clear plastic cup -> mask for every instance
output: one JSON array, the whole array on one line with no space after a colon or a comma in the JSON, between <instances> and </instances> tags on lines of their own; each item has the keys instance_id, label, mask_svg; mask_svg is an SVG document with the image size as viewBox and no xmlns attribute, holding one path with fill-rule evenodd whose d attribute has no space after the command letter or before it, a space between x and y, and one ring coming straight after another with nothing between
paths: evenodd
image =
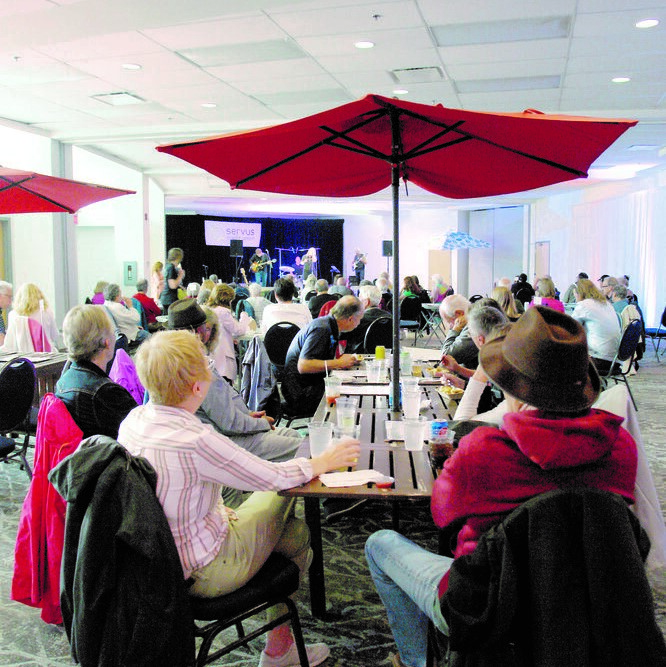
<instances>
[{"instance_id":1,"label":"clear plastic cup","mask_svg":"<svg viewBox=\"0 0 666 667\"><path fill-rule=\"evenodd\" d=\"M384 360L378 359L366 361L367 379L369 383L381 383L384 379L385 375L384 368Z\"/></svg>"},{"instance_id":2,"label":"clear plastic cup","mask_svg":"<svg viewBox=\"0 0 666 667\"><path fill-rule=\"evenodd\" d=\"M327 376L324 381L325 381L325 393L328 405L330 406L336 403L337 398L339 397L341 393L342 379L337 377Z\"/></svg>"},{"instance_id":3,"label":"clear plastic cup","mask_svg":"<svg viewBox=\"0 0 666 667\"><path fill-rule=\"evenodd\" d=\"M405 449L409 451L418 451L422 449L424 444L424 434L427 421L423 418L417 418L415 419L404 419L404 437Z\"/></svg>"},{"instance_id":4,"label":"clear plastic cup","mask_svg":"<svg viewBox=\"0 0 666 667\"><path fill-rule=\"evenodd\" d=\"M321 455L332 443L333 429L333 423L328 421L322 422L318 422L312 421L308 425L311 458Z\"/></svg>"},{"instance_id":5,"label":"clear plastic cup","mask_svg":"<svg viewBox=\"0 0 666 667\"><path fill-rule=\"evenodd\" d=\"M412 374L412 361L410 353L408 351L404 351L400 353L400 373L407 376Z\"/></svg>"},{"instance_id":6,"label":"clear plastic cup","mask_svg":"<svg viewBox=\"0 0 666 667\"><path fill-rule=\"evenodd\" d=\"M412 375L418 378L423 376L423 366L422 362L418 361L414 361L412 364Z\"/></svg>"},{"instance_id":7,"label":"clear plastic cup","mask_svg":"<svg viewBox=\"0 0 666 667\"><path fill-rule=\"evenodd\" d=\"M421 393L420 389L407 389L403 391L402 400L403 413L405 419L416 419L419 417L421 404Z\"/></svg>"},{"instance_id":8,"label":"clear plastic cup","mask_svg":"<svg viewBox=\"0 0 666 667\"><path fill-rule=\"evenodd\" d=\"M344 397L346 398L338 398L336 405L337 421L337 425L343 435L353 435L356 423L356 411L357 405L354 399Z\"/></svg>"},{"instance_id":9,"label":"clear plastic cup","mask_svg":"<svg viewBox=\"0 0 666 667\"><path fill-rule=\"evenodd\" d=\"M419 378L412 376L401 376L401 383L403 391L416 390L419 388Z\"/></svg>"}]
</instances>

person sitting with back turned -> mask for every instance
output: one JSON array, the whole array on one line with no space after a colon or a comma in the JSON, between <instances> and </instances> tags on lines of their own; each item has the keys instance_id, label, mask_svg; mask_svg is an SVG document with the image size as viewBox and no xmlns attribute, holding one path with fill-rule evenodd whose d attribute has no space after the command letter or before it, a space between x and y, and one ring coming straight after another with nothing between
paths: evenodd
<instances>
[{"instance_id":1,"label":"person sitting with back turned","mask_svg":"<svg viewBox=\"0 0 666 667\"><path fill-rule=\"evenodd\" d=\"M261 328L265 332L276 323L284 321L294 323L302 329L310 323L313 318L307 305L293 302L297 291L293 281L286 278L279 278L274 285L274 292L277 303L266 306L263 312Z\"/></svg>"},{"instance_id":2,"label":"person sitting with back turned","mask_svg":"<svg viewBox=\"0 0 666 667\"><path fill-rule=\"evenodd\" d=\"M248 288L250 296L246 300L251 306L254 313L254 318L258 326L261 326L262 319L265 308L270 305L270 301L263 296L263 290L260 284L255 282L250 284Z\"/></svg>"},{"instance_id":3,"label":"person sitting with back turned","mask_svg":"<svg viewBox=\"0 0 666 667\"><path fill-rule=\"evenodd\" d=\"M112 322L104 309L94 305L77 305L68 312L63 323L63 333L71 364L66 367L56 386L55 395L64 402L71 416L83 433L84 438L98 434L117 438L120 423L137 404L126 389L110 380L106 372L107 365L114 357L115 336Z\"/></svg>"},{"instance_id":4,"label":"person sitting with back turned","mask_svg":"<svg viewBox=\"0 0 666 667\"><path fill-rule=\"evenodd\" d=\"M467 325L467 313L471 305L468 299L458 294L447 296L441 303L439 310L441 319L447 331L441 352L442 356L450 355L461 365L469 369L475 369L478 363L478 350L470 335Z\"/></svg>"},{"instance_id":5,"label":"person sitting with back turned","mask_svg":"<svg viewBox=\"0 0 666 667\"><path fill-rule=\"evenodd\" d=\"M138 345L151 335L140 326L140 315L134 306L131 298L123 297L120 288L117 284L111 283L104 288L104 296L105 298L104 307L108 312L118 331L126 336L130 344L134 343Z\"/></svg>"},{"instance_id":6,"label":"person sitting with back turned","mask_svg":"<svg viewBox=\"0 0 666 667\"><path fill-rule=\"evenodd\" d=\"M150 401L132 411L121 425L118 440L132 455L145 457L157 473L156 493L171 528L183 569L183 577L194 581L188 591L195 597L208 598L228 594L245 585L258 571L274 550L295 561L303 577L308 570L312 556L306 524L293 516L294 501L277 495L276 491L299 485L326 471L353 465L360 453L359 441L346 439L312 459L300 458L278 463L265 461L247 452L197 419L195 413L206 397L212 377L202 344L194 334L186 331L166 331L157 333L139 349L136 359L139 376L149 393ZM274 628L267 635L266 646L260 657L259 667L298 667L299 662L289 625L285 623ZM221 502L220 489L224 485L255 492L234 513ZM324 661L330 652L325 643L307 646L308 663L313 667ZM268 610L269 621L284 612L278 605Z\"/></svg>"},{"instance_id":7,"label":"person sitting with back turned","mask_svg":"<svg viewBox=\"0 0 666 667\"><path fill-rule=\"evenodd\" d=\"M390 317L387 312L378 307L381 300L381 293L375 285L364 285L359 288L359 298L364 310L363 316L358 326L352 330L342 335L341 338L347 340L347 345L345 351L349 353L363 353L364 351L370 354L374 353L374 350L365 350L365 335L371 323L376 320L382 318L386 319Z\"/></svg>"},{"instance_id":8,"label":"person sitting with back turned","mask_svg":"<svg viewBox=\"0 0 666 667\"><path fill-rule=\"evenodd\" d=\"M142 279L137 282L136 287L137 292L135 294L132 298L137 300L141 305L146 316L146 321L148 325L153 325L157 324L157 317L161 315L162 311L160 306L150 297L147 294L148 286L148 282L146 279Z\"/></svg>"},{"instance_id":9,"label":"person sitting with back turned","mask_svg":"<svg viewBox=\"0 0 666 667\"><path fill-rule=\"evenodd\" d=\"M324 279L320 279L315 282L316 295L309 299L308 304L307 304L313 320L319 317L319 313L323 305L329 301L335 300L339 298L338 295L333 295L329 293L329 283Z\"/></svg>"},{"instance_id":10,"label":"person sitting with back turned","mask_svg":"<svg viewBox=\"0 0 666 667\"><path fill-rule=\"evenodd\" d=\"M0 281L0 346L4 345L4 341L6 332L6 325L7 309L12 306L13 288L12 284L5 281Z\"/></svg>"},{"instance_id":11,"label":"person sitting with back turned","mask_svg":"<svg viewBox=\"0 0 666 667\"><path fill-rule=\"evenodd\" d=\"M359 323L363 315L363 307L358 298L351 296L345 296L338 301L328 316L316 319L305 329L300 331L291 343L286 356L282 389L286 401L300 413L314 414L320 401L324 394L324 380L327 370L350 368L358 362L353 354L340 354L338 345L341 333L353 330Z\"/></svg>"},{"instance_id":12,"label":"person sitting with back turned","mask_svg":"<svg viewBox=\"0 0 666 667\"><path fill-rule=\"evenodd\" d=\"M588 355L585 331L572 317L538 305L528 310L506 335L484 344L479 351L481 366L491 380L504 391L510 407L501 429L481 426L462 438L456 451L447 461L434 486L431 506L435 524L451 534L454 558L473 553L482 534L532 497L563 487L589 487L621 495L627 503L633 503L637 466L637 447L632 437L621 426L622 418L607 412L590 408L600 392L600 378ZM428 552L394 531L382 530L371 535L366 545L366 555L372 576L386 610L399 651L393 666L426 667L427 628L429 618L444 635L449 629L439 603L448 587L448 575L453 559Z\"/></svg>"}]
</instances>

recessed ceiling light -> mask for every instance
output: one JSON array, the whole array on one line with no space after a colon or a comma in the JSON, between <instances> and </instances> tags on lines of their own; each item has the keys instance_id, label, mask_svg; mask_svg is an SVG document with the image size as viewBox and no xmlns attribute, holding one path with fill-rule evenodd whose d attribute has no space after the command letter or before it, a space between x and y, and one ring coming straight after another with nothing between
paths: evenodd
<instances>
[{"instance_id":1,"label":"recessed ceiling light","mask_svg":"<svg viewBox=\"0 0 666 667\"><path fill-rule=\"evenodd\" d=\"M660 24L658 19L645 19L635 23L635 27L643 29L648 28L654 27Z\"/></svg>"},{"instance_id":2,"label":"recessed ceiling light","mask_svg":"<svg viewBox=\"0 0 666 667\"><path fill-rule=\"evenodd\" d=\"M134 71L143 69L142 68L142 66L138 64L134 63L124 63L122 66L123 69L130 70Z\"/></svg>"},{"instance_id":3,"label":"recessed ceiling light","mask_svg":"<svg viewBox=\"0 0 666 667\"><path fill-rule=\"evenodd\" d=\"M209 109L216 108L218 104L214 103L203 103L202 102L201 107Z\"/></svg>"},{"instance_id":4,"label":"recessed ceiling light","mask_svg":"<svg viewBox=\"0 0 666 667\"><path fill-rule=\"evenodd\" d=\"M370 41L365 41L361 40L363 41L358 41L354 43L354 46L359 49L369 49L374 47L375 46L374 42Z\"/></svg>"},{"instance_id":5,"label":"recessed ceiling light","mask_svg":"<svg viewBox=\"0 0 666 667\"><path fill-rule=\"evenodd\" d=\"M406 89L402 89L398 88L393 90L393 94L398 95L405 95L409 93L410 92Z\"/></svg>"},{"instance_id":6,"label":"recessed ceiling light","mask_svg":"<svg viewBox=\"0 0 666 667\"><path fill-rule=\"evenodd\" d=\"M614 77L612 80L613 83L626 83L631 81L632 80L628 77L623 77L619 76L621 77Z\"/></svg>"}]
</instances>

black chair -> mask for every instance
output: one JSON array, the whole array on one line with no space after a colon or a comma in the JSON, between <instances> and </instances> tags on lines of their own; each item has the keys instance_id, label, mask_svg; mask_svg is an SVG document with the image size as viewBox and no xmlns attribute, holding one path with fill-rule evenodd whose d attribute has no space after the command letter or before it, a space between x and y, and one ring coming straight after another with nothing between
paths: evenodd
<instances>
[{"instance_id":1,"label":"black chair","mask_svg":"<svg viewBox=\"0 0 666 667\"><path fill-rule=\"evenodd\" d=\"M255 576L241 588L231 593L215 598L206 599L190 597L191 606L195 624L195 636L203 639L196 656L195 667L201 667L212 662L285 622L290 622L299 656L301 667L309 667L299 617L295 604L289 597L299 587L299 570L293 562L281 554L273 553ZM287 606L286 613L246 635L241 622L281 602ZM209 652L213 641L219 633L232 626L236 626L238 638L212 653ZM207 621L206 625L199 625L196 621Z\"/></svg>"},{"instance_id":2,"label":"black chair","mask_svg":"<svg viewBox=\"0 0 666 667\"><path fill-rule=\"evenodd\" d=\"M422 303L418 296L405 296L400 303L400 321L399 323L400 329L404 329L409 331L413 331L415 336L414 343L416 345L417 338L421 324L420 322L421 316Z\"/></svg>"},{"instance_id":3,"label":"black chair","mask_svg":"<svg viewBox=\"0 0 666 667\"><path fill-rule=\"evenodd\" d=\"M617 385L621 381L626 385L635 408L638 409L632 392L627 377L632 367L636 353L637 347L642 335L642 325L640 320L632 320L626 328L621 338L616 355L607 372L600 375L604 387L607 386L608 380L613 379Z\"/></svg>"},{"instance_id":4,"label":"black chair","mask_svg":"<svg viewBox=\"0 0 666 667\"><path fill-rule=\"evenodd\" d=\"M21 468L25 470L29 478L32 479L32 472L26 456L31 429L28 423L34 399L37 381L35 368L30 360L20 357L9 360L0 373L0 435L0 456L0 460L7 463L18 458L21 462ZM23 441L17 451L15 430L24 433Z\"/></svg>"},{"instance_id":5,"label":"black chair","mask_svg":"<svg viewBox=\"0 0 666 667\"><path fill-rule=\"evenodd\" d=\"M386 347L388 349L392 349L393 340L392 331L392 319L389 317L382 317L370 323L366 331L364 339L364 352L367 354L374 354L375 349L378 345Z\"/></svg>"},{"instance_id":6,"label":"black chair","mask_svg":"<svg viewBox=\"0 0 666 667\"><path fill-rule=\"evenodd\" d=\"M484 298L482 295L476 294L469 297L469 301L471 305L472 304Z\"/></svg>"},{"instance_id":7,"label":"black chair","mask_svg":"<svg viewBox=\"0 0 666 667\"><path fill-rule=\"evenodd\" d=\"M447 666L478 665L547 665L554 667L577 665L601 665L608 667L631 665L666 665L666 647L662 633L656 623L652 595L643 564L649 550L649 539L622 497L612 493L583 487L548 492L528 500L482 536L472 554L458 557L450 568L448 589L442 600L442 612L449 625ZM436 655L436 642L428 641L429 657Z\"/></svg>"},{"instance_id":8,"label":"black chair","mask_svg":"<svg viewBox=\"0 0 666 667\"><path fill-rule=\"evenodd\" d=\"M659 348L662 340L666 339L666 307L665 307L661 317L660 323L657 328L650 327L645 329L645 337L651 339L657 360L658 362L660 358Z\"/></svg>"},{"instance_id":9,"label":"black chair","mask_svg":"<svg viewBox=\"0 0 666 667\"><path fill-rule=\"evenodd\" d=\"M276 417L276 426L283 419L287 419L287 427L289 427L293 421L306 417L307 415L302 414L283 399L280 390L280 384L282 380L287 352L292 341L301 329L296 324L289 322L278 322L270 327L267 331L264 338L264 345L269 358L274 367L278 385L277 389L278 393L281 413Z\"/></svg>"}]
</instances>

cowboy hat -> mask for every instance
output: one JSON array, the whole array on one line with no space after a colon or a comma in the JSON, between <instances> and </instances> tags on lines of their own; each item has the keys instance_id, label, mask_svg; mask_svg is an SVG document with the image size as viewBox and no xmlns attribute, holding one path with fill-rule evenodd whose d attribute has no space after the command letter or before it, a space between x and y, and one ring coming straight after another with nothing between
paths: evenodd
<instances>
[{"instance_id":1,"label":"cowboy hat","mask_svg":"<svg viewBox=\"0 0 666 667\"><path fill-rule=\"evenodd\" d=\"M168 321L167 326L169 330L186 329L195 329L202 325L206 322L206 314L196 300L192 299L181 299L171 304L168 309Z\"/></svg>"},{"instance_id":2,"label":"cowboy hat","mask_svg":"<svg viewBox=\"0 0 666 667\"><path fill-rule=\"evenodd\" d=\"M483 345L479 353L480 362L487 375L506 393L542 410L567 413L580 412L590 407L600 393L600 380L596 369L589 356L585 331L580 323L569 316L547 307L536 306L529 309L512 327L508 333Z\"/></svg>"}]
</instances>

